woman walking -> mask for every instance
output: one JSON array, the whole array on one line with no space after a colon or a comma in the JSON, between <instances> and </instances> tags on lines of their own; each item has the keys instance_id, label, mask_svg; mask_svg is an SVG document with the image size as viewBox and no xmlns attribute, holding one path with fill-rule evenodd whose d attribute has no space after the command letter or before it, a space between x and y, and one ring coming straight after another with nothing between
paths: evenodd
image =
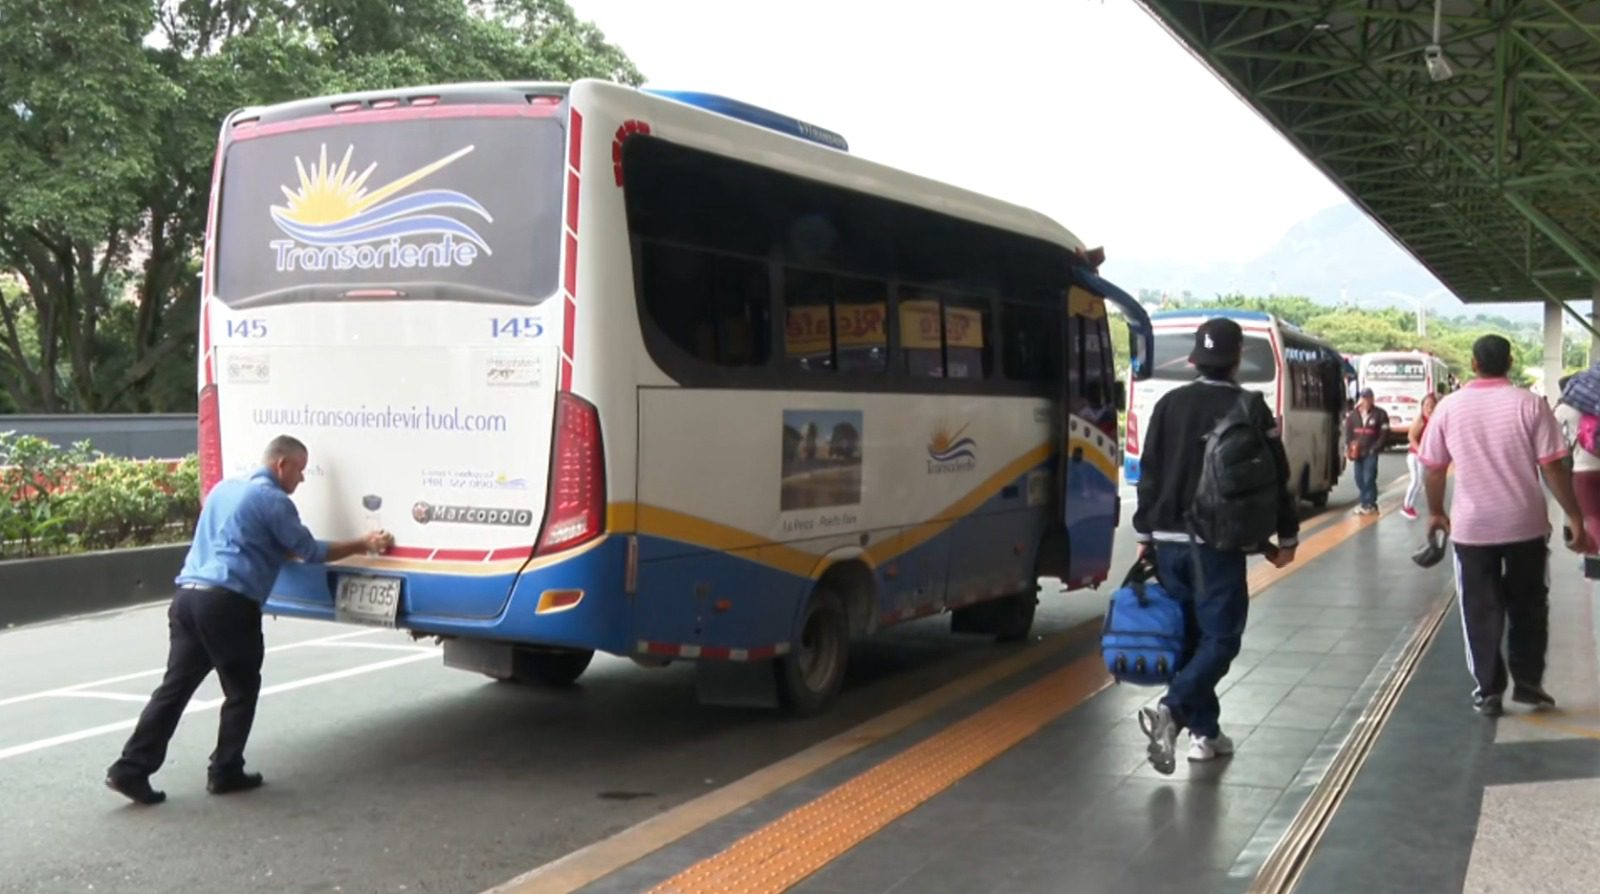
<instances>
[{"instance_id":1,"label":"woman walking","mask_svg":"<svg viewBox=\"0 0 1600 894\"><path fill-rule=\"evenodd\" d=\"M1406 459L1410 476L1410 481L1402 506L1402 513L1407 520L1416 520L1418 516L1415 505L1423 490L1424 470L1419 461L1418 454L1424 433L1438 401L1437 394L1429 393L1422 398L1419 414L1409 429L1408 438L1409 446Z\"/></svg>"}]
</instances>

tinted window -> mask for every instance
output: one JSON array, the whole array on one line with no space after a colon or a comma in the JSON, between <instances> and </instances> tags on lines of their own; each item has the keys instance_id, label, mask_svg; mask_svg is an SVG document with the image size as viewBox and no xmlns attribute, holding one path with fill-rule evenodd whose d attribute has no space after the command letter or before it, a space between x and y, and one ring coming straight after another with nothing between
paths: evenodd
<instances>
[{"instance_id":1,"label":"tinted window","mask_svg":"<svg viewBox=\"0 0 1600 894\"><path fill-rule=\"evenodd\" d=\"M980 386L1006 393L1041 393L1060 376L1060 312L1073 258L1059 246L642 135L627 140L623 148L625 196L646 345L654 358L674 379L704 387L850 388L865 380L888 389L972 392ZM663 251L737 260L764 271L777 342L764 354L760 343L738 356L768 357L743 366L738 377L699 364L727 366L720 333L707 348L703 315L728 304L725 294L704 298L707 271L698 268L669 276L662 272ZM998 309L1002 300L1017 307L1002 341ZM736 316L755 321L756 309L748 305Z\"/></svg>"},{"instance_id":2,"label":"tinted window","mask_svg":"<svg viewBox=\"0 0 1600 894\"><path fill-rule=\"evenodd\" d=\"M657 324L678 348L705 363L723 366L747 366L765 364L770 354L770 287L766 266L746 259L663 245L648 245L642 250L640 264L647 308Z\"/></svg>"},{"instance_id":3,"label":"tinted window","mask_svg":"<svg viewBox=\"0 0 1600 894\"><path fill-rule=\"evenodd\" d=\"M1003 373L1007 378L1020 381L1041 382L1055 381L1059 376L1060 333L1060 305L1038 306L1007 303L1001 307L1000 318Z\"/></svg>"},{"instance_id":4,"label":"tinted window","mask_svg":"<svg viewBox=\"0 0 1600 894\"><path fill-rule=\"evenodd\" d=\"M1154 339L1154 357L1152 377L1156 379L1186 381L1196 379L1198 375L1187 359L1194 346L1195 337L1192 331L1157 333ZM1244 340L1238 381L1242 383L1262 383L1272 381L1276 375L1276 364L1271 345L1265 337L1247 334Z\"/></svg>"},{"instance_id":5,"label":"tinted window","mask_svg":"<svg viewBox=\"0 0 1600 894\"><path fill-rule=\"evenodd\" d=\"M331 299L352 288L393 288L412 298L540 301L557 291L564 131L558 119L460 119L341 124L232 141L225 151L218 224L217 295L231 305Z\"/></svg>"}]
</instances>

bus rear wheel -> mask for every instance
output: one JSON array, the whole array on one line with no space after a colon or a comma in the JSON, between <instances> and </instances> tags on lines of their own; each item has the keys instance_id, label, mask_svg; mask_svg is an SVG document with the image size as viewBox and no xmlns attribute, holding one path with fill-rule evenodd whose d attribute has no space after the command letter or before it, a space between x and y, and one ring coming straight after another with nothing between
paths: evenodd
<instances>
[{"instance_id":1,"label":"bus rear wheel","mask_svg":"<svg viewBox=\"0 0 1600 894\"><path fill-rule=\"evenodd\" d=\"M1036 580L1032 588L1015 593L996 601L996 620L994 630L996 642L1012 642L1024 640L1029 636L1036 612L1038 601L1038 585Z\"/></svg>"},{"instance_id":2,"label":"bus rear wheel","mask_svg":"<svg viewBox=\"0 0 1600 894\"><path fill-rule=\"evenodd\" d=\"M789 713L800 716L814 715L826 709L836 697L844 679L849 650L849 621L843 602L837 594L820 586L811 595L800 625L800 632L790 651L773 662L780 702Z\"/></svg>"},{"instance_id":3,"label":"bus rear wheel","mask_svg":"<svg viewBox=\"0 0 1600 894\"><path fill-rule=\"evenodd\" d=\"M585 671L593 659L594 651L585 649L542 650L520 649L514 654L512 680L519 683L561 687L571 686Z\"/></svg>"},{"instance_id":4,"label":"bus rear wheel","mask_svg":"<svg viewBox=\"0 0 1600 894\"><path fill-rule=\"evenodd\" d=\"M1038 585L1036 580L1032 588L954 610L951 614L951 628L954 633L993 635L998 642L1014 642L1027 638L1031 630L1038 602Z\"/></svg>"}]
</instances>

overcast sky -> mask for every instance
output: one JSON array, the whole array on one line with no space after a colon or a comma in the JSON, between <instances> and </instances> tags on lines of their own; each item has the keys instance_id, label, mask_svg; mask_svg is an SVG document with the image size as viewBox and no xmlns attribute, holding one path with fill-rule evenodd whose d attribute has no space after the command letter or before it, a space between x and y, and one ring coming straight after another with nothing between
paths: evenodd
<instances>
[{"instance_id":1,"label":"overcast sky","mask_svg":"<svg viewBox=\"0 0 1600 894\"><path fill-rule=\"evenodd\" d=\"M1114 258L1183 261L1246 261L1266 250L1295 223L1345 197L1131 0L568 0L579 15L594 22L637 63L652 86L722 93L841 132L857 155L1041 210Z\"/></svg>"}]
</instances>

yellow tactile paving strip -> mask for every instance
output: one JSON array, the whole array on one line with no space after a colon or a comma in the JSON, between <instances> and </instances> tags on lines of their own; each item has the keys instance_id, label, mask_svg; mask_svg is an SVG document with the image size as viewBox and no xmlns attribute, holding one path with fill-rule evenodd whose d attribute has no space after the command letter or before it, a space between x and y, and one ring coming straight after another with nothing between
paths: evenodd
<instances>
[{"instance_id":1,"label":"yellow tactile paving strip","mask_svg":"<svg viewBox=\"0 0 1600 894\"><path fill-rule=\"evenodd\" d=\"M785 891L893 822L1108 686L1110 681L1097 654L1080 659L925 740L743 838L724 851L694 865L652 889L652 894L762 894ZM1353 518L1328 526L1301 544L1296 563L1282 570L1263 563L1249 577L1250 590L1254 596L1378 520L1377 515Z\"/></svg>"},{"instance_id":2,"label":"yellow tactile paving strip","mask_svg":"<svg viewBox=\"0 0 1600 894\"><path fill-rule=\"evenodd\" d=\"M661 894L687 894L691 892L736 892L743 894L783 891L1038 730L1042 725L1111 683L1097 655L1091 655L1077 661L892 758L743 839L723 853L695 865L652 890Z\"/></svg>"}]
</instances>

